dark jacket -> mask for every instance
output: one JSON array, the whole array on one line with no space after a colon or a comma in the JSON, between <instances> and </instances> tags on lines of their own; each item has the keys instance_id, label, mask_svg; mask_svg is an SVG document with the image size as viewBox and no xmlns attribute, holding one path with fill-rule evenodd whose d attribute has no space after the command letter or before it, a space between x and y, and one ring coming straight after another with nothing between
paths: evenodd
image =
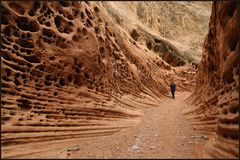
<instances>
[{"instance_id":1,"label":"dark jacket","mask_svg":"<svg viewBox=\"0 0 240 160\"><path fill-rule=\"evenodd\" d=\"M170 86L172 92L175 92L176 86L173 82L172 82Z\"/></svg>"}]
</instances>

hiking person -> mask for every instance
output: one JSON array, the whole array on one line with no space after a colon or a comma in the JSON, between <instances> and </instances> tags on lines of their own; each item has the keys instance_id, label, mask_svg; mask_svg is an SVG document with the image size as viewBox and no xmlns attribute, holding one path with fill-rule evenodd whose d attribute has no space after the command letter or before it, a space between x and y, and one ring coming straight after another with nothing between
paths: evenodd
<instances>
[{"instance_id":1,"label":"hiking person","mask_svg":"<svg viewBox=\"0 0 240 160\"><path fill-rule=\"evenodd\" d=\"M174 100L175 96L174 93L175 95L176 86L173 81L173 79L170 86L171 89L171 93Z\"/></svg>"}]
</instances>

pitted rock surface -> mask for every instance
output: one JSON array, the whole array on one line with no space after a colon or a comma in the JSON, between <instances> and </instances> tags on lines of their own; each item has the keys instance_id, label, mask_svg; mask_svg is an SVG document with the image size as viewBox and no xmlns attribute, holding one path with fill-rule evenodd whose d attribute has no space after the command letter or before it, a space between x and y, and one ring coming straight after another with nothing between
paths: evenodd
<instances>
[{"instance_id":1,"label":"pitted rock surface","mask_svg":"<svg viewBox=\"0 0 240 160\"><path fill-rule=\"evenodd\" d=\"M147 52L125 32L121 30L95 2L61 1L56 2L36 1L3 1L1 5L3 15L1 29L2 42L1 51L1 76L2 86L1 90L2 144L2 157L7 158L26 157L40 154L48 156L45 152L65 146L68 142L83 138L108 135L134 124L139 120L142 108L158 105L160 97L168 94L168 89L171 78L177 75L176 80L180 91L191 90L191 85L194 85L194 78L195 70L190 66L187 73L180 68L176 70L158 56ZM189 83L192 79L193 83Z\"/></svg>"}]
</instances>

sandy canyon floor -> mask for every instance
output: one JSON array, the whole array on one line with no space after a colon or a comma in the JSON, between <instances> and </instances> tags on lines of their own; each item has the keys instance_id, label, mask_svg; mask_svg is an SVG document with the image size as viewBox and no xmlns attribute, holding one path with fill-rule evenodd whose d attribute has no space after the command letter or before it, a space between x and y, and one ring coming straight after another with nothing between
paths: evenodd
<instances>
[{"instance_id":1,"label":"sandy canyon floor","mask_svg":"<svg viewBox=\"0 0 240 160\"><path fill-rule=\"evenodd\" d=\"M177 92L174 100L170 96L161 100L159 107L149 108L144 110L144 115L141 119L138 124L130 128L125 129L110 136L102 137L96 137L90 140L76 142L79 144L73 146L68 146L60 151L60 158L211 158L204 152L204 145L208 142L210 137L201 135L195 127L190 124L190 122L182 113L186 108L187 105L184 100L190 95L190 92Z\"/></svg>"}]
</instances>

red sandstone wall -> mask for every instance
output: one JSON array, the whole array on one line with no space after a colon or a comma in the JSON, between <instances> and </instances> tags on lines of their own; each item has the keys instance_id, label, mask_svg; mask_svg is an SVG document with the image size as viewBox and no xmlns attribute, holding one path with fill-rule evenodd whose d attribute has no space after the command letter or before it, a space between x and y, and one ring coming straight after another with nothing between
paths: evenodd
<instances>
[{"instance_id":1,"label":"red sandstone wall","mask_svg":"<svg viewBox=\"0 0 240 160\"><path fill-rule=\"evenodd\" d=\"M194 114L201 120L204 125L202 130L213 133L215 138L208 150L211 155L216 158L236 158L239 154L239 8L239 3L233 1L231 2L214 2L212 8L212 12L209 25L209 32L205 40L203 48L203 57L199 66L196 89L190 98L195 104L199 105Z\"/></svg>"}]
</instances>

